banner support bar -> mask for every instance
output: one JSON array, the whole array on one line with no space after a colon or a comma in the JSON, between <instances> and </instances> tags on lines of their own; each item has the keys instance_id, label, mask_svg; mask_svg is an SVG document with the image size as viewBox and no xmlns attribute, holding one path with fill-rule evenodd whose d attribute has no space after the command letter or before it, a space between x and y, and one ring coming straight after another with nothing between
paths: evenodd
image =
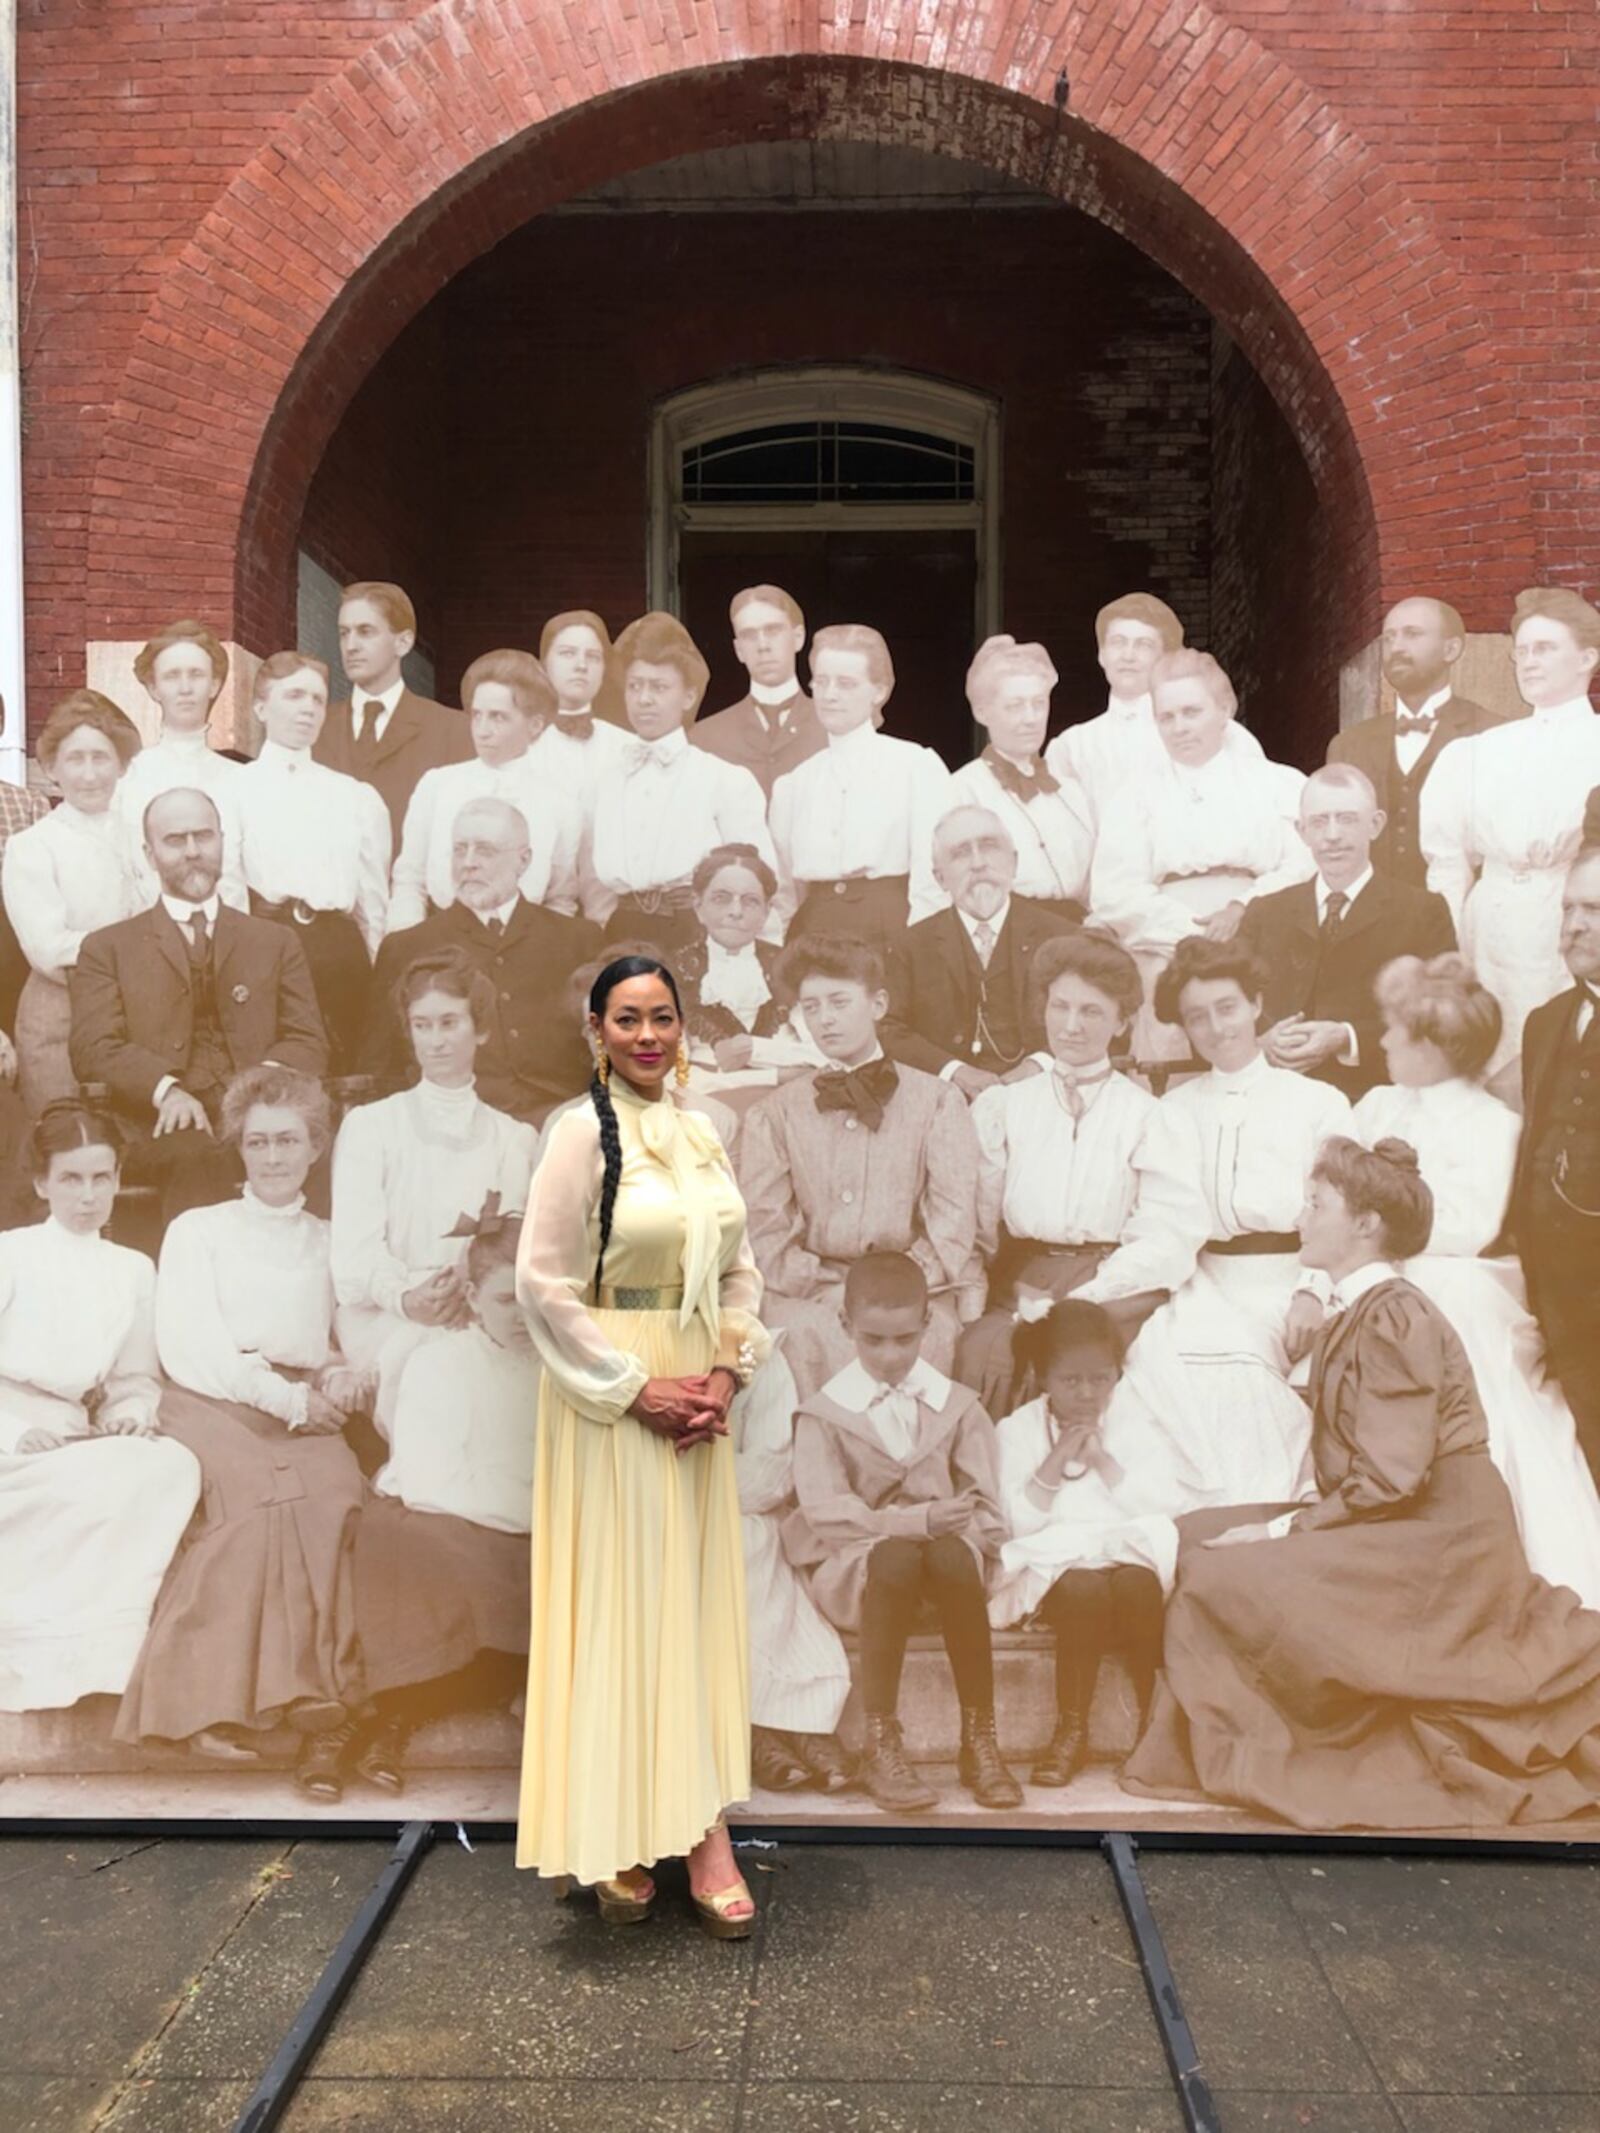
<instances>
[{"instance_id":1,"label":"banner support bar","mask_svg":"<svg viewBox=\"0 0 1600 2133\"><path fill-rule=\"evenodd\" d=\"M435 1838L435 1825L427 1820L406 1823L389 1860L300 2009L272 2061L235 2124L234 2133L267 2133L279 2124L298 2085L366 1959L379 1940L385 1924Z\"/></svg>"},{"instance_id":2,"label":"banner support bar","mask_svg":"<svg viewBox=\"0 0 1600 2133\"><path fill-rule=\"evenodd\" d=\"M1152 2010L1160 2033L1188 2133L1224 2133L1216 2105L1201 2071L1198 2049L1182 2007L1176 1981L1138 1869L1136 1843L1127 1833L1107 1833L1101 1841L1135 1943Z\"/></svg>"}]
</instances>

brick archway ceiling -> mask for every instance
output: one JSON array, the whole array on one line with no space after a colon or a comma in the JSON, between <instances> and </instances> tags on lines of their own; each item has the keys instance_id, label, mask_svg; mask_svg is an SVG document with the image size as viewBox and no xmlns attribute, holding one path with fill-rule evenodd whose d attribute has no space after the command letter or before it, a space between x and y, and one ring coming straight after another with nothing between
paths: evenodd
<instances>
[{"instance_id":1,"label":"brick archway ceiling","mask_svg":"<svg viewBox=\"0 0 1600 2133\"><path fill-rule=\"evenodd\" d=\"M134 348L96 474L86 611L96 635L131 635L142 625L141 559L167 537L192 558L193 606L260 651L285 640L292 626L293 551L303 497L330 434L371 366L416 312L464 266L538 213L609 178L689 152L762 140L845 137L930 150L996 168L1091 214L1143 249L1209 307L1248 355L1285 412L1317 483L1348 650L1399 590L1474 586L1472 625L1498 626L1509 592L1529 580L1533 550L1518 425L1475 306L1424 212L1404 198L1368 149L1287 66L1213 7L1085 0L1063 34L1043 35L1029 0L855 0L849 29L824 26L805 9L807 51L782 49L784 7L747 0L724 32L714 0L677 0L673 69L654 5L600 22L532 0L440 0L317 89L221 195L156 294ZM1066 112L1052 102L1060 70L1071 78Z\"/></svg>"}]
</instances>

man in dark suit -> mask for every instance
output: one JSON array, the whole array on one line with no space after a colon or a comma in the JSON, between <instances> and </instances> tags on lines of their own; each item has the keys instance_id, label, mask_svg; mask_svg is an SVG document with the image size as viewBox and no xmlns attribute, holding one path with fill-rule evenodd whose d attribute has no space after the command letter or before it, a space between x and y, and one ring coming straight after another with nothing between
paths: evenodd
<instances>
[{"instance_id":1,"label":"man in dark suit","mask_svg":"<svg viewBox=\"0 0 1600 2133\"><path fill-rule=\"evenodd\" d=\"M470 720L463 714L410 692L402 680L401 663L416 641L416 616L404 590L388 583L363 581L343 588L339 613L340 658L353 691L350 697L332 704L313 752L316 760L335 770L360 778L379 791L390 813L395 851L400 847L406 807L421 776L429 769L469 759L473 752Z\"/></svg>"},{"instance_id":2,"label":"man in dark suit","mask_svg":"<svg viewBox=\"0 0 1600 2133\"><path fill-rule=\"evenodd\" d=\"M571 972L602 949L601 931L585 920L526 902L517 885L530 860L528 825L509 802L487 798L471 802L457 814L452 837L453 903L384 940L375 963L374 994L377 1003L361 1064L385 1094L417 1079L411 1048L393 997L395 985L417 958L456 949L492 980L496 1013L478 1056L475 1085L484 1102L519 1119L539 1124L552 1106L582 1092L582 1057L575 1061L573 1031L563 1007Z\"/></svg>"},{"instance_id":3,"label":"man in dark suit","mask_svg":"<svg viewBox=\"0 0 1600 2133\"><path fill-rule=\"evenodd\" d=\"M1444 898L1374 871L1372 852L1385 820L1363 771L1341 763L1314 774L1302 789L1299 827L1318 867L1315 878L1249 901L1236 936L1259 956L1268 971L1263 1048L1272 1064L1309 1074L1342 1089L1352 1100L1389 1077L1381 1042L1383 1019L1374 996L1375 981L1384 964L1399 956L1430 958L1456 948L1454 926Z\"/></svg>"},{"instance_id":4,"label":"man in dark suit","mask_svg":"<svg viewBox=\"0 0 1600 2133\"><path fill-rule=\"evenodd\" d=\"M1012 894L1017 862L1015 848L1003 823L985 808L959 805L941 819L934 831L933 871L953 905L909 927L890 959L890 1010L881 1030L884 1049L893 1059L951 1081L970 1100L1023 1063L1044 1038L1030 994L1031 959L1042 942L1073 929L1071 920Z\"/></svg>"},{"instance_id":5,"label":"man in dark suit","mask_svg":"<svg viewBox=\"0 0 1600 2133\"><path fill-rule=\"evenodd\" d=\"M826 735L797 677L797 660L806 636L803 612L790 594L773 585L760 585L737 592L729 606L735 654L750 676L750 691L738 703L693 723L688 730L692 744L753 772L769 801L776 780L825 746Z\"/></svg>"},{"instance_id":6,"label":"man in dark suit","mask_svg":"<svg viewBox=\"0 0 1600 2133\"><path fill-rule=\"evenodd\" d=\"M1464 623L1454 607L1433 598L1406 598L1385 617L1382 638L1383 676L1394 691L1396 711L1364 719L1336 735L1327 750L1328 763L1348 763L1364 771L1374 788L1387 825L1372 849L1372 862L1377 871L1417 889L1426 887L1426 866L1417 835L1421 791L1441 751L1451 741L1505 722L1507 716L1454 693L1451 677L1465 644Z\"/></svg>"},{"instance_id":7,"label":"man in dark suit","mask_svg":"<svg viewBox=\"0 0 1600 2133\"><path fill-rule=\"evenodd\" d=\"M1508 1224L1520 1256L1530 1304L1544 1337L1547 1364L1570 1404L1584 1456L1600 1482L1600 1341L1595 1300L1600 1296L1600 847L1579 853L1568 873L1563 894L1561 952L1575 984L1529 1014L1524 1027L1521 1060L1524 1123Z\"/></svg>"},{"instance_id":8,"label":"man in dark suit","mask_svg":"<svg viewBox=\"0 0 1600 2133\"><path fill-rule=\"evenodd\" d=\"M70 976L70 1056L80 1081L102 1084L133 1136L122 1166L127 1180L160 1185L164 1217L224 1197L238 1172L231 1153L214 1139L224 1090L239 1071L268 1061L319 1078L327 1069L328 1047L306 958L291 930L221 904L222 830L215 803L200 791L177 787L151 800L144 817L145 852L161 886L157 901L145 912L87 935Z\"/></svg>"}]
</instances>

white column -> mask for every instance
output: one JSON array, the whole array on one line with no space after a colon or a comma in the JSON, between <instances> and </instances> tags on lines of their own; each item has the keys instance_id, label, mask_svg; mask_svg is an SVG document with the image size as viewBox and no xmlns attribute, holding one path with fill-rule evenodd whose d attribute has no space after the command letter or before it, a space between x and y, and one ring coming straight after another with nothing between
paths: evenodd
<instances>
[{"instance_id":1,"label":"white column","mask_svg":"<svg viewBox=\"0 0 1600 2133\"><path fill-rule=\"evenodd\" d=\"M25 783L26 724L25 720L22 535L21 422L17 261L19 237L16 152L16 0L0 0L0 695L4 704L4 725L0 732L0 779Z\"/></svg>"}]
</instances>

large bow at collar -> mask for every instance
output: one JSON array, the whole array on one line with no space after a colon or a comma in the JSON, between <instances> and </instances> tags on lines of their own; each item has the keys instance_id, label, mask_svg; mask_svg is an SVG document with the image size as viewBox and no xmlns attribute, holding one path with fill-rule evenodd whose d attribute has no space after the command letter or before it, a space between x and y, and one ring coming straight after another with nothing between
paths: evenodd
<instances>
[{"instance_id":1,"label":"large bow at collar","mask_svg":"<svg viewBox=\"0 0 1600 2133\"><path fill-rule=\"evenodd\" d=\"M892 1061L881 1057L852 1070L823 1070L816 1075L814 1085L815 1105L820 1114L835 1110L853 1112L871 1132L881 1127L887 1105L898 1085L898 1072Z\"/></svg>"},{"instance_id":2,"label":"large bow at collar","mask_svg":"<svg viewBox=\"0 0 1600 2133\"><path fill-rule=\"evenodd\" d=\"M683 1298L679 1313L680 1329L700 1315L714 1342L720 1329L720 1284L721 1228L715 1206L703 1180L696 1175L708 1165L723 1165L726 1160L722 1145L711 1123L702 1114L680 1109L671 1096L635 1107L643 1146L672 1176L684 1214L685 1230L682 1262Z\"/></svg>"}]
</instances>

